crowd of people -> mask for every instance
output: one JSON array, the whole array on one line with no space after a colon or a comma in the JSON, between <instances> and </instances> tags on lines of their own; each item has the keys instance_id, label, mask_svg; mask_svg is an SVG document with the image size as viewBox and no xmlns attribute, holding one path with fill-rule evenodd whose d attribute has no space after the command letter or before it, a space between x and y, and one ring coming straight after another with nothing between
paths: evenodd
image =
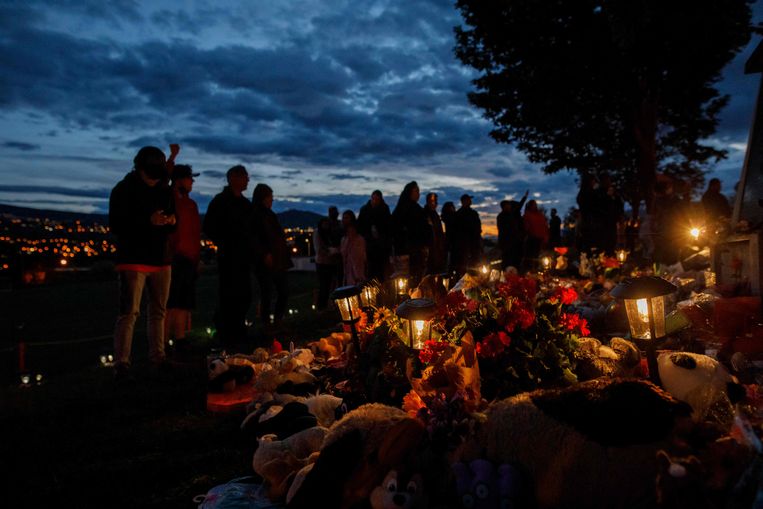
<instances>
[{"instance_id":1,"label":"crowd of people","mask_svg":"<svg viewBox=\"0 0 763 509\"><path fill-rule=\"evenodd\" d=\"M235 165L226 172L227 185L210 202L202 226L198 208L190 195L196 175L190 166L174 163L180 147L171 144L169 159L159 147L141 147L134 159L134 168L112 190L109 206L110 227L116 238L119 285L119 311L114 334L116 376L124 376L129 372L132 336L145 288L147 297L149 359L159 369L166 364L165 343L172 337L182 350L190 326L199 261L202 230L217 247L219 301L213 321L222 344L237 342L247 336L246 316L252 303L251 273L260 289L259 318L265 330L279 327L287 308L288 291L287 272L293 266L284 231L273 209L274 190L264 183L255 185L251 200L244 195L250 182L245 166ZM314 229L315 264L318 282L316 308L325 309L332 289L376 279L381 282L394 275L405 274L413 287L427 274L462 274L486 262L480 217L469 194L461 195L459 209L449 200L438 210L438 194L429 192L420 206L421 192L416 181L406 184L391 211L380 190L375 190L356 215L351 209L340 213L332 206ZM512 267L522 272L536 269L542 250L570 244L580 252L596 251L611 254L623 243L618 233L626 223L623 202L609 178L582 177L575 215L574 240L562 239L562 220L553 208L548 218L526 191L520 200L503 200L496 220L501 268ZM732 211L717 179L712 179L699 205L691 202L690 193L675 190L670 180L658 182L655 204L640 232L646 254L656 261L675 264L683 238L674 229L684 228L699 207L707 221L730 216Z\"/></svg>"},{"instance_id":2,"label":"crowd of people","mask_svg":"<svg viewBox=\"0 0 763 509\"><path fill-rule=\"evenodd\" d=\"M226 175L227 185L210 202L202 225L198 207L190 195L196 175L188 165L174 164L180 146L171 145L171 154L168 159L160 148L149 146L141 148L133 159L134 168L112 190L109 205L110 227L116 238L117 255L116 266L119 276L119 310L114 333L116 378L129 377L133 333L145 288L147 300L149 359L156 370L167 369L166 346L171 338L180 350L186 348L186 334L190 329L200 255L202 230L216 245L219 281L219 302L214 318L217 335L224 345L246 338L246 316L252 301L250 273L254 274L260 289L259 315L265 327L278 326L286 311L288 292L286 273L292 266L284 231L273 209L273 189L262 183L255 185L251 200L244 195L249 183L249 176L245 166L237 165L229 169Z\"/></svg>"}]
</instances>

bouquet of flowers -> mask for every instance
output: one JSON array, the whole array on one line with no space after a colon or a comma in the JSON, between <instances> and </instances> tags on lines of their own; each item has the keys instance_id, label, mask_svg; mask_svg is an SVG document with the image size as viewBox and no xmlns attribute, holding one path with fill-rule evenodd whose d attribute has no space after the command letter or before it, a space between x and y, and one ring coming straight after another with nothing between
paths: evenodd
<instances>
[{"instance_id":1,"label":"bouquet of flowers","mask_svg":"<svg viewBox=\"0 0 763 509\"><path fill-rule=\"evenodd\" d=\"M504 397L541 387L565 385L576 382L573 353L577 346L577 337L589 334L586 320L568 311L567 307L578 299L577 292L572 288L558 286L539 293L537 280L508 274L502 282L480 284L463 291L451 291L440 304L434 327L437 338L427 343L419 354L420 361L425 365L435 362L449 345L460 345L464 337L472 338L479 362L482 396L488 399Z\"/></svg>"}]
</instances>

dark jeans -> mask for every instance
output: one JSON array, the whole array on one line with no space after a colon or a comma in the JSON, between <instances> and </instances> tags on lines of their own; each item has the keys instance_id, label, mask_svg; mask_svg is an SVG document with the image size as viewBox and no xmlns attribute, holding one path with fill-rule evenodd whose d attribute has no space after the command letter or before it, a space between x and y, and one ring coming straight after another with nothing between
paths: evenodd
<instances>
[{"instance_id":1,"label":"dark jeans","mask_svg":"<svg viewBox=\"0 0 763 509\"><path fill-rule=\"evenodd\" d=\"M275 271L263 268L258 270L256 275L260 289L260 314L263 324L270 324L270 317L272 306L272 295L274 286L277 294L273 316L276 324L282 320L286 310L288 298L288 280L286 271Z\"/></svg>"},{"instance_id":2,"label":"dark jeans","mask_svg":"<svg viewBox=\"0 0 763 509\"><path fill-rule=\"evenodd\" d=\"M245 322L247 313L252 300L251 289L251 283L248 264L243 261L218 258L219 284L219 305L215 313L214 320L215 326L223 342L241 341L245 339L247 331Z\"/></svg>"},{"instance_id":3,"label":"dark jeans","mask_svg":"<svg viewBox=\"0 0 763 509\"><path fill-rule=\"evenodd\" d=\"M319 285L317 302L316 303L316 307L321 310L327 308L330 293L332 289L332 283L334 282L335 274L335 265L331 264L316 264L316 271Z\"/></svg>"}]
</instances>

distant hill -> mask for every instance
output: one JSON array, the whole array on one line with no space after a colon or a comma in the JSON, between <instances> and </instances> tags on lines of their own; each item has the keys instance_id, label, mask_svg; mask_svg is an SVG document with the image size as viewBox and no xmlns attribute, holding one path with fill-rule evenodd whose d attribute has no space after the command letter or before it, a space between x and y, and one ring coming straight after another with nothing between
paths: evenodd
<instances>
[{"instance_id":1,"label":"distant hill","mask_svg":"<svg viewBox=\"0 0 763 509\"><path fill-rule=\"evenodd\" d=\"M72 221L79 220L86 223L91 223L108 224L108 218L107 214L86 213L38 209L26 207L21 207L3 204L0 204L0 214L10 214L22 218L47 218L56 221Z\"/></svg>"},{"instance_id":2,"label":"distant hill","mask_svg":"<svg viewBox=\"0 0 763 509\"><path fill-rule=\"evenodd\" d=\"M22 218L47 218L56 221L72 221L79 220L86 224L91 223L108 224L108 216L104 214L71 212L65 211L45 210L26 207L22 207L0 204L0 214L10 214ZM322 216L313 212L291 209L277 214L283 228L308 227L315 227Z\"/></svg>"},{"instance_id":3,"label":"distant hill","mask_svg":"<svg viewBox=\"0 0 763 509\"><path fill-rule=\"evenodd\" d=\"M277 215L283 228L310 227L316 227L322 215L313 212L291 209L277 214Z\"/></svg>"}]
</instances>

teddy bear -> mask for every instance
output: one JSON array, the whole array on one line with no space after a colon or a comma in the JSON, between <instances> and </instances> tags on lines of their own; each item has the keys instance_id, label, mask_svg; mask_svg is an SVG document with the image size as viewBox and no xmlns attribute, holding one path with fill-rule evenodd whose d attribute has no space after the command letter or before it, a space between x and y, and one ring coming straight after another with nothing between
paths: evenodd
<instances>
[{"instance_id":1,"label":"teddy bear","mask_svg":"<svg viewBox=\"0 0 763 509\"><path fill-rule=\"evenodd\" d=\"M463 463L480 457L496 464L512 464L526 476L538 509L566 507L589 508L650 508L655 506L654 482L657 473L656 452L668 444L676 425L690 420L690 407L649 382L635 379L614 379L600 378L563 389L534 391L495 402L488 408L485 421L477 435L466 442L456 456Z\"/></svg>"},{"instance_id":2,"label":"teddy bear","mask_svg":"<svg viewBox=\"0 0 763 509\"><path fill-rule=\"evenodd\" d=\"M583 337L578 340L578 347L575 352L576 366L575 371L580 381L584 381L604 376L613 377L636 376L641 375L641 368L640 364L641 356L638 348L631 342L619 337L612 338L609 345L603 345L598 339L590 337Z\"/></svg>"},{"instance_id":3,"label":"teddy bear","mask_svg":"<svg viewBox=\"0 0 763 509\"><path fill-rule=\"evenodd\" d=\"M402 465L389 471L381 484L372 490L369 501L372 509L423 509L428 506L421 473L407 465Z\"/></svg>"},{"instance_id":4,"label":"teddy bear","mask_svg":"<svg viewBox=\"0 0 763 509\"><path fill-rule=\"evenodd\" d=\"M325 438L318 457L299 488L289 500L287 508L313 508L318 500L323 507L347 509L369 499L372 491L380 485L393 468L406 464L414 456L425 435L425 429L421 422L410 417L399 408L374 403L361 406L349 412L331 426Z\"/></svg>"},{"instance_id":5,"label":"teddy bear","mask_svg":"<svg viewBox=\"0 0 763 509\"><path fill-rule=\"evenodd\" d=\"M269 500L277 502L285 499L290 484L296 473L307 464L312 454L319 450L329 429L319 426L315 426L296 433L283 440L278 440L277 435L271 434L263 436L258 442L258 446L253 457L253 470L262 477L267 487Z\"/></svg>"}]
</instances>

